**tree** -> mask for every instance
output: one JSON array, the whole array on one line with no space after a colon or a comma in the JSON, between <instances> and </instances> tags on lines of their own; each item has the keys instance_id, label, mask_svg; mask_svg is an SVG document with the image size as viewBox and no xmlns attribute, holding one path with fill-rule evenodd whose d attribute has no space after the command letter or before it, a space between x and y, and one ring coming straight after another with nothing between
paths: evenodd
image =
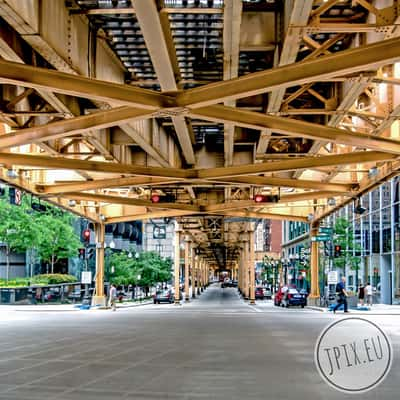
<instances>
[{"instance_id":1,"label":"tree","mask_svg":"<svg viewBox=\"0 0 400 400\"><path fill-rule=\"evenodd\" d=\"M360 244L355 242L354 233L352 228L352 224L345 218L341 217L336 220L334 228L334 237L333 244L334 246L339 245L341 248L341 253L340 257L334 257L333 262L335 267L343 269L348 265L352 270L356 271L356 284L358 284L358 273L360 268L361 258L358 254L362 253Z\"/></svg>"},{"instance_id":2,"label":"tree","mask_svg":"<svg viewBox=\"0 0 400 400\"><path fill-rule=\"evenodd\" d=\"M144 287L153 285L160 282L165 282L171 279L171 260L162 258L157 252L141 252L138 257L129 257L129 254L125 252L120 252L118 253L113 253L110 257L110 266L114 266L114 273L110 280L113 283L120 285L137 284Z\"/></svg>"},{"instance_id":3,"label":"tree","mask_svg":"<svg viewBox=\"0 0 400 400\"><path fill-rule=\"evenodd\" d=\"M6 280L9 280L9 266L10 262L9 258L11 251L19 252L23 252L38 245L39 243L39 231L37 225L32 220L32 216L27 213L27 209L19 206L11 205L6 200L0 200L0 242L3 242L6 246Z\"/></svg>"},{"instance_id":4,"label":"tree","mask_svg":"<svg viewBox=\"0 0 400 400\"><path fill-rule=\"evenodd\" d=\"M140 274L139 267L133 257L129 257L127 252L116 252L111 254L109 258L109 266L114 268L113 276L109 278L111 282L117 285L130 285L128 284L136 285L138 281L138 277Z\"/></svg>"},{"instance_id":5,"label":"tree","mask_svg":"<svg viewBox=\"0 0 400 400\"><path fill-rule=\"evenodd\" d=\"M38 253L43 261L50 263L51 267L51 273L54 273L54 265L59 259L76 256L81 245L78 235L74 231L72 225L72 219L71 215L64 213L58 214L51 210L49 212L37 214L35 219L40 233L39 238Z\"/></svg>"}]
</instances>

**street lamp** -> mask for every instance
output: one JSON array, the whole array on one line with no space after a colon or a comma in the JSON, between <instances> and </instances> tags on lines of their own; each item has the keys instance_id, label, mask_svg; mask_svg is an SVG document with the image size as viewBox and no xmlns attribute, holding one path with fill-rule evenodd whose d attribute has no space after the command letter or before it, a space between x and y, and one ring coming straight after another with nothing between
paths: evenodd
<instances>
[{"instance_id":1,"label":"street lamp","mask_svg":"<svg viewBox=\"0 0 400 400\"><path fill-rule=\"evenodd\" d=\"M286 285L289 283L287 281L288 277L288 269L287 271L288 264L288 260L284 258L282 258L281 261L283 269L283 284Z\"/></svg>"},{"instance_id":2,"label":"street lamp","mask_svg":"<svg viewBox=\"0 0 400 400\"><path fill-rule=\"evenodd\" d=\"M295 253L297 254L292 254L289 256L293 273L293 283L297 288L297 263L299 259L299 254Z\"/></svg>"}]
</instances>

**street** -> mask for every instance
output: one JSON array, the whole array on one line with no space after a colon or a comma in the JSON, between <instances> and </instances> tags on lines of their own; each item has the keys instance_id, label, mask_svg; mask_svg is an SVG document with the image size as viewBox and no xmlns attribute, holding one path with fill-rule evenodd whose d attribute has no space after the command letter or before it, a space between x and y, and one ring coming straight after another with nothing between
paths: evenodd
<instances>
[{"instance_id":1,"label":"street","mask_svg":"<svg viewBox=\"0 0 400 400\"><path fill-rule=\"evenodd\" d=\"M387 379L377 388L363 394L346 395L331 388L320 377L314 365L314 347L319 334L330 322L343 318L343 313L334 315L308 309L286 309L274 307L271 301L260 301L253 307L239 299L236 289L212 285L199 297L189 303L178 306L165 304L121 309L114 313L109 310L57 312L19 311L4 313L0 322L0 399L92 400L135 399L312 399L370 399L391 400L399 397L400 363L398 359L400 344L400 318L388 315L366 317L380 326L392 339L395 359Z\"/></svg>"}]
</instances>

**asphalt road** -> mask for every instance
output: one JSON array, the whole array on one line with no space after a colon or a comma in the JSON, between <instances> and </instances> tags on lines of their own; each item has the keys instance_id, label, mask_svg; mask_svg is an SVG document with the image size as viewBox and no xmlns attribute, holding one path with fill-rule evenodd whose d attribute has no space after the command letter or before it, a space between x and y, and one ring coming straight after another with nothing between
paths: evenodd
<instances>
[{"instance_id":1,"label":"asphalt road","mask_svg":"<svg viewBox=\"0 0 400 400\"><path fill-rule=\"evenodd\" d=\"M258 302L257 306L249 306L239 298L235 289L215 287L210 287L196 300L182 306L168 305L153 305L113 311L45 312L21 312L3 313L0 320L0 400L31 399L61 400L184 399L242 399L301 400L334 399L393 400L399 398L400 363L398 359L400 344L400 318L391 316L374 316L370 318L386 331L392 339L395 358L389 377L378 387L367 393L347 395L330 388L320 377L314 365L313 352L318 335L330 322L343 318L343 314L333 315L310 310L276 308L270 301Z\"/></svg>"}]
</instances>

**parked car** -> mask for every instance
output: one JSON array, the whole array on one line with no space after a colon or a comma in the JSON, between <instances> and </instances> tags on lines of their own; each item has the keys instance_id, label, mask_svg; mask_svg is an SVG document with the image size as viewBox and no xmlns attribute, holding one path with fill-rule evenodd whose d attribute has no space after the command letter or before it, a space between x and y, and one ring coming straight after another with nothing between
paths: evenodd
<instances>
[{"instance_id":1,"label":"parked car","mask_svg":"<svg viewBox=\"0 0 400 400\"><path fill-rule=\"evenodd\" d=\"M255 290L255 299L259 299L263 300L264 298L264 288L260 287L256 287Z\"/></svg>"},{"instance_id":2,"label":"parked car","mask_svg":"<svg viewBox=\"0 0 400 400\"><path fill-rule=\"evenodd\" d=\"M292 306L300 306L304 308L307 302L307 299L305 294L301 294L296 288L289 288L286 293L282 293L282 288L279 288L279 289L275 296L274 301L274 305L277 306L289 307Z\"/></svg>"},{"instance_id":3,"label":"parked car","mask_svg":"<svg viewBox=\"0 0 400 400\"><path fill-rule=\"evenodd\" d=\"M263 292L264 290L264 298L268 299L272 299L272 292L270 288L264 287Z\"/></svg>"},{"instance_id":4,"label":"parked car","mask_svg":"<svg viewBox=\"0 0 400 400\"><path fill-rule=\"evenodd\" d=\"M158 290L153 297L153 300L154 304L159 304L162 302L170 303L170 304L174 302L174 294L172 290L162 290L164 291Z\"/></svg>"}]
</instances>

